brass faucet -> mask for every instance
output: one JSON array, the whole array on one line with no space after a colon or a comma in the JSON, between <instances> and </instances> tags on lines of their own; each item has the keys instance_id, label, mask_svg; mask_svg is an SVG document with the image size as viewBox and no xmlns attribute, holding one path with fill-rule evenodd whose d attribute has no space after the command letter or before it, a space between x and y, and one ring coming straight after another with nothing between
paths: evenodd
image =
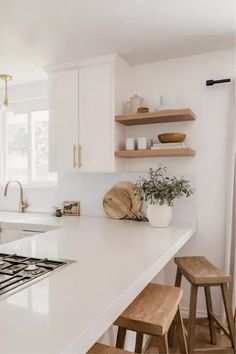
<instances>
[{"instance_id":1,"label":"brass faucet","mask_svg":"<svg viewBox=\"0 0 236 354\"><path fill-rule=\"evenodd\" d=\"M28 206L26 199L24 202L23 189L22 184L17 180L9 180L6 185L4 191L4 196L7 196L8 188L11 183L17 183L19 185L20 189L20 195L19 208L19 212L21 213L25 212L24 211Z\"/></svg>"}]
</instances>

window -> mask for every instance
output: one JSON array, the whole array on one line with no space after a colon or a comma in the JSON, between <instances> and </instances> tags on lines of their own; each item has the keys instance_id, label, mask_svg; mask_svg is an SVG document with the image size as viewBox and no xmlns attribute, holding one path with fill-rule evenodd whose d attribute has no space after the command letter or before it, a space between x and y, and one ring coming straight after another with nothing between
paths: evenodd
<instances>
[{"instance_id":1,"label":"window","mask_svg":"<svg viewBox=\"0 0 236 354\"><path fill-rule=\"evenodd\" d=\"M18 179L26 184L47 184L56 182L57 174L49 172L49 114L48 110L43 110L17 114L3 118L3 151L2 158L3 162L2 177L4 181L11 179Z\"/></svg>"}]
</instances>

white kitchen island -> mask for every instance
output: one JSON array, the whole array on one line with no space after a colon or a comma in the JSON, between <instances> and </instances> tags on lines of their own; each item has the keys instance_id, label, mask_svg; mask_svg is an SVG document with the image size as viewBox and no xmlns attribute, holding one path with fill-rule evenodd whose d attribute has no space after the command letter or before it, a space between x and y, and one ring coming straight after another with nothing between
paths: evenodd
<instances>
[{"instance_id":1,"label":"white kitchen island","mask_svg":"<svg viewBox=\"0 0 236 354\"><path fill-rule=\"evenodd\" d=\"M168 229L158 229L150 227L148 223L141 222L113 220L103 217L64 217L60 219L16 214L10 216L0 212L0 224L8 217L7 222L22 224L38 225L43 224L54 225L57 229L38 235L0 245L0 252L15 253L20 255L56 259L67 259L77 261L43 278L40 278L34 283L7 297L0 297L0 354L84 354L111 325L120 314L142 290L160 271L177 252L194 234L196 230L195 224L173 222Z\"/></svg>"}]
</instances>

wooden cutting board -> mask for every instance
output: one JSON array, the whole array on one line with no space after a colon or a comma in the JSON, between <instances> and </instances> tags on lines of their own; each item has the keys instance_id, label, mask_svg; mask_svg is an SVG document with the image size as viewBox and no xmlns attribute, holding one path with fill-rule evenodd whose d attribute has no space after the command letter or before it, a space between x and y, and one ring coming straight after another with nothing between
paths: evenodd
<instances>
[{"instance_id":1,"label":"wooden cutting board","mask_svg":"<svg viewBox=\"0 0 236 354\"><path fill-rule=\"evenodd\" d=\"M120 188L128 192L129 195L132 203L131 209L130 211L132 215L132 218L136 218L137 217L139 219L141 215L140 216L140 211L142 203L140 199L136 194L135 196L135 186L132 182L124 181L125 182L120 182L114 186Z\"/></svg>"},{"instance_id":2,"label":"wooden cutting board","mask_svg":"<svg viewBox=\"0 0 236 354\"><path fill-rule=\"evenodd\" d=\"M106 214L110 217L116 219L121 219L128 215L132 205L132 201L131 200L128 192L120 188L114 187L113 186L105 195L103 201L103 207Z\"/></svg>"},{"instance_id":3,"label":"wooden cutting board","mask_svg":"<svg viewBox=\"0 0 236 354\"><path fill-rule=\"evenodd\" d=\"M139 197L134 193L135 189L135 185L131 182L123 181L125 182L120 182L113 187L112 189L107 192L104 198L103 203L104 210L107 215L112 218L119 219L126 219L143 220L145 219L140 211L141 207L141 201Z\"/></svg>"}]
</instances>

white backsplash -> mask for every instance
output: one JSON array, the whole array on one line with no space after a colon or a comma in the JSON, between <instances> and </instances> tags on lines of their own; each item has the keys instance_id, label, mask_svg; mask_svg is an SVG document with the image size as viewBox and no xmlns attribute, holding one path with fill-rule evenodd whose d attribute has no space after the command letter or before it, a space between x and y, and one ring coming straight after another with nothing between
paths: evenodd
<instances>
[{"instance_id":1,"label":"white backsplash","mask_svg":"<svg viewBox=\"0 0 236 354\"><path fill-rule=\"evenodd\" d=\"M115 184L121 181L130 181L135 183L139 176L145 173L84 173L72 172L59 175L58 182L58 187L52 188L45 188L41 187L35 188L26 187L24 192L29 204L28 212L41 212L52 213L53 209L52 206L60 206L64 200L79 200L81 203L81 215L104 216L102 203L105 193ZM174 211L174 217L181 220L191 220L196 217L195 197L190 197L192 198L176 201ZM19 192L18 187L13 185L9 188L8 197L3 197L3 189L1 190L0 207L1 210L18 210ZM191 180L191 184L195 185L193 177L186 176Z\"/></svg>"},{"instance_id":2,"label":"white backsplash","mask_svg":"<svg viewBox=\"0 0 236 354\"><path fill-rule=\"evenodd\" d=\"M59 203L62 200L81 200L81 215L91 215L102 216L104 215L102 201L105 194L113 185L121 181L128 181L135 182L142 173L103 173L89 174L69 173L59 177L59 186L57 194ZM183 210L185 210L184 219L189 219L192 217L195 206L194 198L189 198L188 200L177 201L175 209L175 217L181 218L183 215ZM194 214L196 216L195 211Z\"/></svg>"}]
</instances>

